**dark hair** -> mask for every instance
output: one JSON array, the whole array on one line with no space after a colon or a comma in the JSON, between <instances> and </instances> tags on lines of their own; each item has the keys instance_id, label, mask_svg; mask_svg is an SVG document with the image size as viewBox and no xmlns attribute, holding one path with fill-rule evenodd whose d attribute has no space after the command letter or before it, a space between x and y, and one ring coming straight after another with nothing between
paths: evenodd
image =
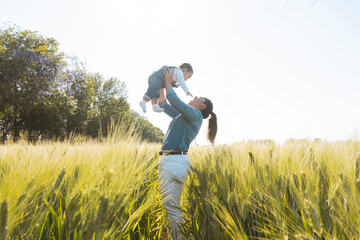
<instances>
[{"instance_id":1,"label":"dark hair","mask_svg":"<svg viewBox=\"0 0 360 240\"><path fill-rule=\"evenodd\" d=\"M205 98L205 102L204 103L206 106L206 108L201 111L202 115L203 115L203 119L205 119L209 117L210 114L211 116L209 119L208 125L207 138L211 143L213 146L217 132L217 117L215 113L213 111L213 105L211 101L209 99Z\"/></svg>"},{"instance_id":2,"label":"dark hair","mask_svg":"<svg viewBox=\"0 0 360 240\"><path fill-rule=\"evenodd\" d=\"M180 68L183 69L188 69L189 72L193 73L193 69L191 65L188 63L184 63L180 65Z\"/></svg>"}]
</instances>

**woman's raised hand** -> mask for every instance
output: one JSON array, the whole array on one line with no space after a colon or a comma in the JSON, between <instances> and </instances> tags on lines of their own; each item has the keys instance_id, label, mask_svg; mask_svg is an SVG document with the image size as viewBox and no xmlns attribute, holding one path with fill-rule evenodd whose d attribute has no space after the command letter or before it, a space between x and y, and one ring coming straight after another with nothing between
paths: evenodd
<instances>
[{"instance_id":1,"label":"woman's raised hand","mask_svg":"<svg viewBox=\"0 0 360 240\"><path fill-rule=\"evenodd\" d=\"M165 76L165 81L169 82L173 82L174 81L173 78L174 73L174 69L172 68L170 72L169 68L165 68L163 71L163 72Z\"/></svg>"}]
</instances>

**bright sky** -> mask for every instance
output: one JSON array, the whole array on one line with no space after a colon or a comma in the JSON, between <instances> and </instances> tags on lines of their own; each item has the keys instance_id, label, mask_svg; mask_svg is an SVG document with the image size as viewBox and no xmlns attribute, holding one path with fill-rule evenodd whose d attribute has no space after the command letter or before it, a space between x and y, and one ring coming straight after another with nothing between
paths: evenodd
<instances>
[{"instance_id":1,"label":"bright sky","mask_svg":"<svg viewBox=\"0 0 360 240\"><path fill-rule=\"evenodd\" d=\"M178 65L188 61L194 67L194 75L187 83L192 94L210 98L214 105L214 111L218 117L218 127L217 144L224 144L253 139L272 139L280 143L290 138L321 138L327 140L343 140L351 138L360 131L360 0L354 0L219 0L60 0L0 0L0 23L10 22L22 28L37 31L46 37L52 37L59 41L61 50L70 55L75 55L86 62L88 69L108 77L116 77L127 83L131 108L142 113L138 103L146 91L148 75L164 65ZM166 132L170 119L165 115L149 111L145 115L152 123ZM196 144L206 144L206 119L196 140ZM179 87L176 92L186 103L190 100Z\"/></svg>"}]
</instances>

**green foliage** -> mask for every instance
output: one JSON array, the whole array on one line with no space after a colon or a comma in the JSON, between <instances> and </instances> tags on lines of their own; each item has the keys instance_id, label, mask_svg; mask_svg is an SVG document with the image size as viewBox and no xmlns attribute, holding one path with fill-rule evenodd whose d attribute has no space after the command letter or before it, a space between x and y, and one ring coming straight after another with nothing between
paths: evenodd
<instances>
[{"instance_id":1,"label":"green foliage","mask_svg":"<svg viewBox=\"0 0 360 240\"><path fill-rule=\"evenodd\" d=\"M89 77L93 83L93 88L94 90L92 108L91 117L88 124L87 133L88 134L93 137L102 136L107 136L111 125L125 124L129 126L131 122L130 113L130 107L127 101L127 91L125 83L115 78L105 79L102 75L98 74L93 74L89 76Z\"/></svg>"},{"instance_id":2,"label":"green foliage","mask_svg":"<svg viewBox=\"0 0 360 240\"><path fill-rule=\"evenodd\" d=\"M56 87L54 80L64 63L63 58L63 54L58 52L58 42L51 38L45 38L35 32L19 29L14 27L10 27L6 29L0 29L0 43L1 47L0 56L0 115L1 117L0 126L2 134L2 141L5 141L7 136L13 129L18 119L20 111L33 102L39 100L39 96L43 94L50 93L52 89Z\"/></svg>"},{"instance_id":3,"label":"green foliage","mask_svg":"<svg viewBox=\"0 0 360 240\"><path fill-rule=\"evenodd\" d=\"M8 27L0 30L0 120L1 140L3 144L10 135L14 141L18 141L21 135L29 141L66 139L69 135L86 135L94 138L107 136L112 125L126 125L129 130L133 124L138 126L144 140L160 142L164 136L160 129L153 127L151 123L142 117L138 118L130 111L130 107L127 101L127 91L125 83L116 78L105 78L100 74L87 72L81 61L74 57L70 58L58 51L58 42L50 38L45 38L36 32L22 30L17 27Z\"/></svg>"},{"instance_id":4,"label":"green foliage","mask_svg":"<svg viewBox=\"0 0 360 240\"><path fill-rule=\"evenodd\" d=\"M134 112L133 115L133 116L135 119L136 125L135 125L143 140L147 140L151 142L156 142L160 143L163 141L164 135L160 128L155 127L145 118Z\"/></svg>"},{"instance_id":5,"label":"green foliage","mask_svg":"<svg viewBox=\"0 0 360 240\"><path fill-rule=\"evenodd\" d=\"M27 139L30 141L34 141L40 138L43 139L54 139L66 136L67 130L68 117L74 115L76 108L76 103L75 99L71 96L67 96L64 91L54 91L53 94L44 97L41 101L37 101L31 104L26 104L26 107L21 109L19 118L18 122L20 125L19 127L22 131L27 133Z\"/></svg>"}]
</instances>

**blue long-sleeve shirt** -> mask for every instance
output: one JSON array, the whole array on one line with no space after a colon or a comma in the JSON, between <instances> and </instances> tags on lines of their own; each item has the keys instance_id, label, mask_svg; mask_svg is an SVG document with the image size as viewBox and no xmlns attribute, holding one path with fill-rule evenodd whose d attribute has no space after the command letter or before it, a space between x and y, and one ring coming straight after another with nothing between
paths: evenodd
<instances>
[{"instance_id":1,"label":"blue long-sleeve shirt","mask_svg":"<svg viewBox=\"0 0 360 240\"><path fill-rule=\"evenodd\" d=\"M162 151L188 151L190 145L197 135L200 129L203 119L202 115L200 111L186 104L180 100L173 89L171 89L166 93L168 99L158 105L163 108L164 108L164 112L173 119L170 124L168 129L164 140L162 146ZM169 101L170 105L166 102Z\"/></svg>"}]
</instances>

